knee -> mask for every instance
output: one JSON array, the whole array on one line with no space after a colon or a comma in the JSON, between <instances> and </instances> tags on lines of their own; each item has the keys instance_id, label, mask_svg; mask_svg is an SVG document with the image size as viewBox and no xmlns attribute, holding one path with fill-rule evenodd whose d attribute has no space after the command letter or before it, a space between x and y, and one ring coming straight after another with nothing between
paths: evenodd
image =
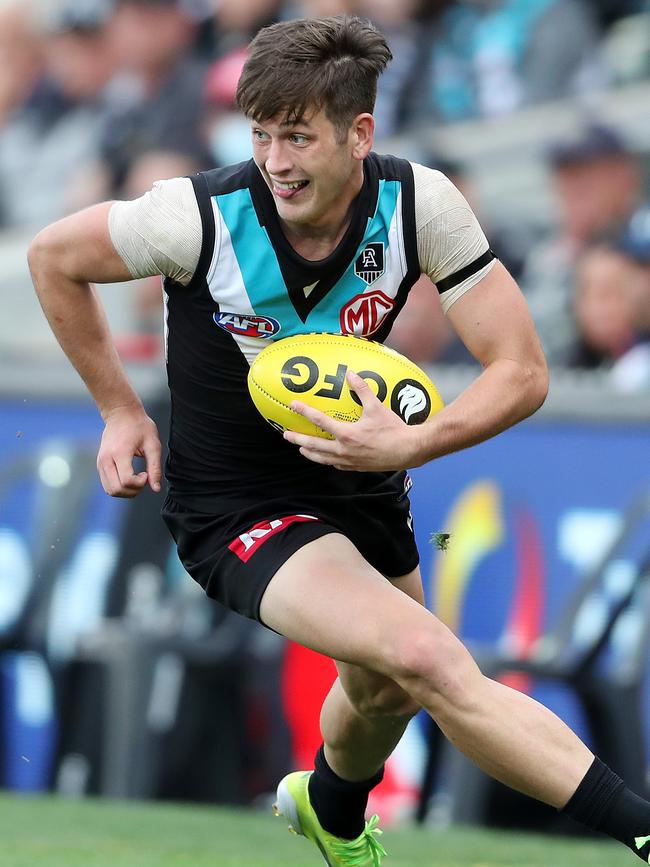
<instances>
[{"instance_id":1,"label":"knee","mask_svg":"<svg viewBox=\"0 0 650 867\"><path fill-rule=\"evenodd\" d=\"M390 663L394 679L418 702L437 717L442 717L448 709L470 711L479 702L480 682L483 676L466 648L451 632L440 624L436 628L422 630L400 638L392 650Z\"/></svg>"}]
</instances>

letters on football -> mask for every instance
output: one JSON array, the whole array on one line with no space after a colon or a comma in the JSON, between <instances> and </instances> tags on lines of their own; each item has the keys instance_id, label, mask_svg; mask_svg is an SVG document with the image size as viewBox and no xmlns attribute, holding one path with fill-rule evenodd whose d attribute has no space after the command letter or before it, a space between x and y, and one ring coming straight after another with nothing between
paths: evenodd
<instances>
[{"instance_id":1,"label":"letters on football","mask_svg":"<svg viewBox=\"0 0 650 867\"><path fill-rule=\"evenodd\" d=\"M349 335L322 333L293 336L271 343L262 350L251 365L248 376L248 389L254 404L264 419L279 431L291 430L327 438L331 436L289 408L291 402L297 399L340 421L356 422L363 412L360 400L347 384L346 375L349 370L354 371L367 382L380 401L398 415L408 424L420 424L441 409L444 404L433 382L415 363L399 353L379 343Z\"/></svg>"}]
</instances>

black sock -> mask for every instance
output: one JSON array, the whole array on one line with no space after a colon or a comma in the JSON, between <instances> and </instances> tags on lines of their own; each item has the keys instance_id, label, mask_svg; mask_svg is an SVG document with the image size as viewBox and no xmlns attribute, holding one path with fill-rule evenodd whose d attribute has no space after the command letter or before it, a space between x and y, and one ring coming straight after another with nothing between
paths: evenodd
<instances>
[{"instance_id":1,"label":"black sock","mask_svg":"<svg viewBox=\"0 0 650 867\"><path fill-rule=\"evenodd\" d=\"M322 827L335 836L350 840L354 839L362 833L365 825L365 813L369 792L383 779L383 768L374 776L367 780L355 782L347 781L337 776L329 766L325 758L322 744L316 755L314 772L310 778L308 787L310 800Z\"/></svg>"},{"instance_id":2,"label":"black sock","mask_svg":"<svg viewBox=\"0 0 650 867\"><path fill-rule=\"evenodd\" d=\"M623 781L606 765L596 758L572 797L562 811L575 820L594 830L598 830L624 843L646 862L650 853L650 802L638 796L628 789ZM648 840L641 842L647 836Z\"/></svg>"}]
</instances>

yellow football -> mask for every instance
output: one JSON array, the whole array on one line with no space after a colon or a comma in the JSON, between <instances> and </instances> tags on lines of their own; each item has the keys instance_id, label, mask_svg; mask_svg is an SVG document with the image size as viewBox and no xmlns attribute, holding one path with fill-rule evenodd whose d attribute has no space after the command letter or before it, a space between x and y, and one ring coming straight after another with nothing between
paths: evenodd
<instances>
[{"instance_id":1,"label":"yellow football","mask_svg":"<svg viewBox=\"0 0 650 867\"><path fill-rule=\"evenodd\" d=\"M346 380L348 370L354 371L366 381L383 404L392 409L408 424L419 424L440 410L444 404L434 384L417 365L399 353L379 343L348 335L319 333L294 336L273 342L260 352L250 368L248 376L249 393L258 411L272 426L281 431L290 430L328 438L331 436L289 408L291 401L298 400L321 411L337 421L356 422L363 412L360 400L351 390Z\"/></svg>"}]
</instances>

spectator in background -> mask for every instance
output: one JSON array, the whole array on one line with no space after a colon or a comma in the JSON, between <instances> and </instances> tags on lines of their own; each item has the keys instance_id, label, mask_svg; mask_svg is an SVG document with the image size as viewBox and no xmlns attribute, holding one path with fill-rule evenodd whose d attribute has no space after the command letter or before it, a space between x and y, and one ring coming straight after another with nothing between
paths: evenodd
<instances>
[{"instance_id":1,"label":"spectator in background","mask_svg":"<svg viewBox=\"0 0 650 867\"><path fill-rule=\"evenodd\" d=\"M78 167L97 158L101 133L108 106L107 86L114 69L114 60L107 32L111 6L108 0L67 0L49 8L49 13L41 24L42 74L34 86L32 76L28 94L23 104L15 107L0 136L0 207L6 227L35 229L68 213L75 205L69 201L69 188ZM34 65L28 64L27 69L34 73Z\"/></svg>"},{"instance_id":2,"label":"spectator in background","mask_svg":"<svg viewBox=\"0 0 650 867\"><path fill-rule=\"evenodd\" d=\"M252 145L250 123L236 106L235 99L237 85L247 54L246 48L239 48L220 58L211 65L206 76L204 89L205 107L202 129L207 149L210 155L212 165L216 167L231 165L252 158Z\"/></svg>"},{"instance_id":3,"label":"spectator in background","mask_svg":"<svg viewBox=\"0 0 650 867\"><path fill-rule=\"evenodd\" d=\"M648 0L592 0L593 5L598 16L603 26L608 27L623 17L631 16L648 10Z\"/></svg>"},{"instance_id":4,"label":"spectator in background","mask_svg":"<svg viewBox=\"0 0 650 867\"><path fill-rule=\"evenodd\" d=\"M0 76L0 136L5 125L10 119L14 111L18 110L29 97L36 85L42 72L42 61L39 41L33 25L31 7L23 0L10 0L10 2L0 2L0 68L3 72Z\"/></svg>"},{"instance_id":5,"label":"spectator in background","mask_svg":"<svg viewBox=\"0 0 650 867\"><path fill-rule=\"evenodd\" d=\"M610 368L616 360L621 358L638 342L639 336L636 315L641 288L642 275L638 266L613 246L598 245L584 252L578 264L573 305L577 328L577 342L569 358L569 366L584 369Z\"/></svg>"},{"instance_id":6,"label":"spectator in background","mask_svg":"<svg viewBox=\"0 0 650 867\"><path fill-rule=\"evenodd\" d=\"M113 109L104 126L101 144L101 160L92 175L84 178L90 201L119 196L130 186L129 173L137 167L138 162L154 152L194 165L205 167L207 161L201 139L202 91L205 66L190 55L201 22L190 15L190 5L182 0L117 0L110 25L110 38L121 73L112 83Z\"/></svg>"},{"instance_id":7,"label":"spectator in background","mask_svg":"<svg viewBox=\"0 0 650 867\"><path fill-rule=\"evenodd\" d=\"M219 57L233 50L247 46L259 29L278 20L280 16L282 4L281 0L219 0L213 3L215 54ZM288 17L297 17L292 14Z\"/></svg>"},{"instance_id":8,"label":"spectator in background","mask_svg":"<svg viewBox=\"0 0 650 867\"><path fill-rule=\"evenodd\" d=\"M638 321L641 328L650 335L650 205L645 204L634 213L618 240L617 248L640 268L643 278L638 314Z\"/></svg>"},{"instance_id":9,"label":"spectator in background","mask_svg":"<svg viewBox=\"0 0 650 867\"><path fill-rule=\"evenodd\" d=\"M282 19L305 17L321 17L332 16L342 14L355 14L355 0L289 0L282 5Z\"/></svg>"},{"instance_id":10,"label":"spectator in background","mask_svg":"<svg viewBox=\"0 0 650 867\"><path fill-rule=\"evenodd\" d=\"M577 327L577 341L569 360L569 367L584 369L600 369L608 372L611 383L619 390L630 392L650 387L650 332L648 328L648 311L642 309L648 300L643 268L616 246L601 245L590 249L583 254L578 267L576 289L573 304ZM643 311L646 317L645 327L642 318Z\"/></svg>"},{"instance_id":11,"label":"spectator in background","mask_svg":"<svg viewBox=\"0 0 650 867\"><path fill-rule=\"evenodd\" d=\"M421 5L421 0L402 0L398 4L392 0L356 0L355 13L369 19L379 26L386 37L393 56L393 61L379 81L375 111L376 136L379 140L397 133L405 126L411 102L411 96L419 76L427 33L416 22L415 17Z\"/></svg>"},{"instance_id":12,"label":"spectator in background","mask_svg":"<svg viewBox=\"0 0 650 867\"><path fill-rule=\"evenodd\" d=\"M632 217L618 241L617 248L638 270L640 277L633 296L635 326L637 333L637 340L630 350L616 363L612 372L612 377L616 386L621 390L632 391L643 389L650 391L650 205L644 205Z\"/></svg>"},{"instance_id":13,"label":"spectator in background","mask_svg":"<svg viewBox=\"0 0 650 867\"><path fill-rule=\"evenodd\" d=\"M452 122L471 118L500 116L526 106L603 86L604 75L598 56L599 32L590 5L582 0L465 0L461 3L448 3L433 22L428 75L422 75L422 91L418 108L413 120Z\"/></svg>"},{"instance_id":14,"label":"spectator in background","mask_svg":"<svg viewBox=\"0 0 650 867\"><path fill-rule=\"evenodd\" d=\"M532 248L523 270L521 284L529 304L549 360L553 364L565 364L575 340L575 325L571 310L576 264L584 250L599 241L616 238L643 197L643 178L639 161L616 132L607 126L591 122L581 125L576 136L556 143L550 150L549 157L558 213L558 227L554 236L547 241Z\"/></svg>"}]
</instances>

